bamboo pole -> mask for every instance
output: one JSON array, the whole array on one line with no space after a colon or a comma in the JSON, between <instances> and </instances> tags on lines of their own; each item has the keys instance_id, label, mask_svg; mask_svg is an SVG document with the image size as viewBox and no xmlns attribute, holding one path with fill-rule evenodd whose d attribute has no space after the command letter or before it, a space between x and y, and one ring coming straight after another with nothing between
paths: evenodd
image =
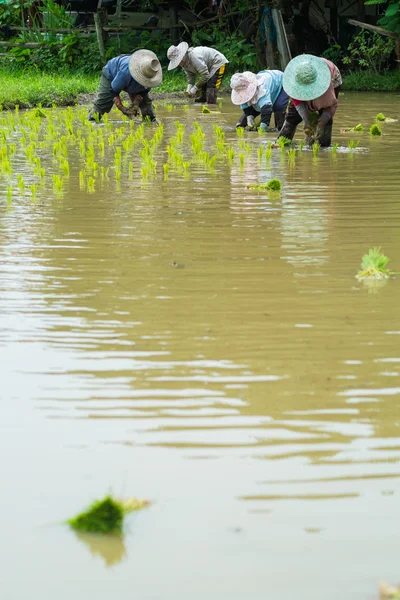
<instances>
[{"instance_id":1,"label":"bamboo pole","mask_svg":"<svg viewBox=\"0 0 400 600\"><path fill-rule=\"evenodd\" d=\"M356 20L350 19L348 19L348 23L355 26L372 31L384 36L390 37L397 40L400 38L399 34L396 33L377 26L361 22Z\"/></svg>"},{"instance_id":2,"label":"bamboo pole","mask_svg":"<svg viewBox=\"0 0 400 600\"><path fill-rule=\"evenodd\" d=\"M104 42L103 32L101 20L99 12L95 12L97 13L94 13L94 20L96 28L97 39L99 48L100 55L103 63L105 64L106 60L106 54Z\"/></svg>"}]
</instances>

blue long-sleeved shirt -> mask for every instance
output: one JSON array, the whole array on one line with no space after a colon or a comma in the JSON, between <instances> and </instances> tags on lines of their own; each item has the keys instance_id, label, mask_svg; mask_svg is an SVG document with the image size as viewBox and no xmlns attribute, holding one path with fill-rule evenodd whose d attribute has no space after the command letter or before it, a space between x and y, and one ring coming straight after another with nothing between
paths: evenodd
<instances>
[{"instance_id":1,"label":"blue long-sleeved shirt","mask_svg":"<svg viewBox=\"0 0 400 600\"><path fill-rule=\"evenodd\" d=\"M252 107L259 112L261 112L261 108L267 104L271 104L274 105L282 89L283 72L276 70L262 70L257 75L258 89L261 85L264 88L266 93L258 99L258 101L254 104L250 102L242 104L240 108L244 109L250 107Z\"/></svg>"},{"instance_id":2,"label":"blue long-sleeved shirt","mask_svg":"<svg viewBox=\"0 0 400 600\"><path fill-rule=\"evenodd\" d=\"M105 77L111 81L111 87L117 96L122 90L128 93L134 95L144 91L149 91L150 88L145 88L132 77L129 70L129 62L131 55L120 55L108 61L103 70Z\"/></svg>"}]
</instances>

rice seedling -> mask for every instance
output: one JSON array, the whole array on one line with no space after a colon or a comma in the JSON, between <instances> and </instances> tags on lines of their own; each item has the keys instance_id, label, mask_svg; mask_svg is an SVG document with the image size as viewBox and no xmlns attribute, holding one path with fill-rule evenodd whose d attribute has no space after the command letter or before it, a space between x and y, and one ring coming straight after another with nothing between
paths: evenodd
<instances>
[{"instance_id":1,"label":"rice seedling","mask_svg":"<svg viewBox=\"0 0 400 600\"><path fill-rule=\"evenodd\" d=\"M293 146L291 149L290 147L287 154L288 160L289 162L293 164L295 162L296 158L296 150Z\"/></svg>"},{"instance_id":2,"label":"rice seedling","mask_svg":"<svg viewBox=\"0 0 400 600\"><path fill-rule=\"evenodd\" d=\"M80 169L79 176L79 181L80 189L84 189L85 187L85 171L81 170Z\"/></svg>"},{"instance_id":3,"label":"rice seedling","mask_svg":"<svg viewBox=\"0 0 400 600\"><path fill-rule=\"evenodd\" d=\"M226 150L226 155L229 161L233 161L233 160L235 156L235 151L233 147L228 147Z\"/></svg>"},{"instance_id":4,"label":"rice seedling","mask_svg":"<svg viewBox=\"0 0 400 600\"><path fill-rule=\"evenodd\" d=\"M244 128L242 127L237 127L236 129L236 133L237 137L242 138L244 137Z\"/></svg>"},{"instance_id":5,"label":"rice seedling","mask_svg":"<svg viewBox=\"0 0 400 600\"><path fill-rule=\"evenodd\" d=\"M299 152L302 152L304 146L304 142L305 141L301 140L298 145L298 148Z\"/></svg>"},{"instance_id":6,"label":"rice seedling","mask_svg":"<svg viewBox=\"0 0 400 600\"><path fill-rule=\"evenodd\" d=\"M53 187L56 192L61 192L63 191L64 183L63 179L60 175L56 174L53 174Z\"/></svg>"},{"instance_id":7,"label":"rice seedling","mask_svg":"<svg viewBox=\"0 0 400 600\"><path fill-rule=\"evenodd\" d=\"M166 106L168 112L172 112L173 108L173 105L169 104Z\"/></svg>"},{"instance_id":8,"label":"rice seedling","mask_svg":"<svg viewBox=\"0 0 400 600\"><path fill-rule=\"evenodd\" d=\"M211 112L209 108L207 106L203 105L202 108L202 114L210 114Z\"/></svg>"},{"instance_id":9,"label":"rice seedling","mask_svg":"<svg viewBox=\"0 0 400 600\"><path fill-rule=\"evenodd\" d=\"M381 252L381 247L372 247L362 258L361 269L356 276L359 279L367 278L372 279L385 279L390 277L393 273L388 269L386 267L390 259Z\"/></svg>"},{"instance_id":10,"label":"rice seedling","mask_svg":"<svg viewBox=\"0 0 400 600\"><path fill-rule=\"evenodd\" d=\"M270 161L272 154L272 143L269 141L267 144L267 146L265 152L265 156L266 162Z\"/></svg>"},{"instance_id":11,"label":"rice seedling","mask_svg":"<svg viewBox=\"0 0 400 600\"><path fill-rule=\"evenodd\" d=\"M31 184L29 187L31 194L31 199L33 202L36 198L37 188L36 184Z\"/></svg>"},{"instance_id":12,"label":"rice seedling","mask_svg":"<svg viewBox=\"0 0 400 600\"><path fill-rule=\"evenodd\" d=\"M258 149L258 162L261 163L262 161L263 156L264 152L264 149L262 145L260 145Z\"/></svg>"},{"instance_id":13,"label":"rice seedling","mask_svg":"<svg viewBox=\"0 0 400 600\"><path fill-rule=\"evenodd\" d=\"M338 143L334 143L331 147L331 151L333 155L336 155L338 147L339 147L339 144Z\"/></svg>"},{"instance_id":14,"label":"rice seedling","mask_svg":"<svg viewBox=\"0 0 400 600\"><path fill-rule=\"evenodd\" d=\"M114 534L122 532L124 517L130 512L142 509L149 504L146 501L133 498L126 500L117 500L107 496L102 500L94 502L87 510L68 520L67 522L72 529L79 531L106 534Z\"/></svg>"},{"instance_id":15,"label":"rice seedling","mask_svg":"<svg viewBox=\"0 0 400 600\"><path fill-rule=\"evenodd\" d=\"M164 179L168 179L169 168L169 164L168 163L164 163L163 165Z\"/></svg>"},{"instance_id":16,"label":"rice seedling","mask_svg":"<svg viewBox=\"0 0 400 600\"><path fill-rule=\"evenodd\" d=\"M316 142L315 142L312 147L313 156L317 158L320 150L320 144Z\"/></svg>"},{"instance_id":17,"label":"rice seedling","mask_svg":"<svg viewBox=\"0 0 400 600\"><path fill-rule=\"evenodd\" d=\"M128 169L128 176L130 180L133 179L133 174L134 164L133 162L129 162Z\"/></svg>"},{"instance_id":18,"label":"rice seedling","mask_svg":"<svg viewBox=\"0 0 400 600\"><path fill-rule=\"evenodd\" d=\"M383 114L384 113L378 113L375 118L377 122L383 122L387 119L386 118Z\"/></svg>"},{"instance_id":19,"label":"rice seedling","mask_svg":"<svg viewBox=\"0 0 400 600\"><path fill-rule=\"evenodd\" d=\"M9 206L12 204L13 191L13 187L12 186L8 186L7 189L7 202Z\"/></svg>"},{"instance_id":20,"label":"rice seedling","mask_svg":"<svg viewBox=\"0 0 400 600\"><path fill-rule=\"evenodd\" d=\"M364 128L363 127L361 123L359 124L358 124L352 129L356 132L362 132Z\"/></svg>"},{"instance_id":21,"label":"rice seedling","mask_svg":"<svg viewBox=\"0 0 400 600\"><path fill-rule=\"evenodd\" d=\"M184 111L188 111L189 107L188 105L184 105L183 107Z\"/></svg>"},{"instance_id":22,"label":"rice seedling","mask_svg":"<svg viewBox=\"0 0 400 600\"><path fill-rule=\"evenodd\" d=\"M348 143L348 147L351 151L352 150L356 149L359 145L359 141L358 141L351 139Z\"/></svg>"},{"instance_id":23,"label":"rice seedling","mask_svg":"<svg viewBox=\"0 0 400 600\"><path fill-rule=\"evenodd\" d=\"M117 167L115 170L115 179L118 183L121 179L122 173L121 169Z\"/></svg>"},{"instance_id":24,"label":"rice seedling","mask_svg":"<svg viewBox=\"0 0 400 600\"><path fill-rule=\"evenodd\" d=\"M379 126L380 125L374 124L370 127L369 133L373 136L381 136L382 134L382 132Z\"/></svg>"},{"instance_id":25,"label":"rice seedling","mask_svg":"<svg viewBox=\"0 0 400 600\"><path fill-rule=\"evenodd\" d=\"M94 177L90 176L87 180L87 191L90 193L94 193L95 191L95 181Z\"/></svg>"},{"instance_id":26,"label":"rice seedling","mask_svg":"<svg viewBox=\"0 0 400 600\"><path fill-rule=\"evenodd\" d=\"M19 188L21 191L25 190L25 182L23 177L22 174L17 174L17 184Z\"/></svg>"},{"instance_id":27,"label":"rice seedling","mask_svg":"<svg viewBox=\"0 0 400 600\"><path fill-rule=\"evenodd\" d=\"M189 170L191 165L190 161L186 161L183 163L183 167L185 175L187 175L189 174ZM212 157L215 158L217 157Z\"/></svg>"},{"instance_id":28,"label":"rice seedling","mask_svg":"<svg viewBox=\"0 0 400 600\"><path fill-rule=\"evenodd\" d=\"M242 153L239 154L239 159L240 167L243 168L244 166L245 159L245 155Z\"/></svg>"}]
</instances>

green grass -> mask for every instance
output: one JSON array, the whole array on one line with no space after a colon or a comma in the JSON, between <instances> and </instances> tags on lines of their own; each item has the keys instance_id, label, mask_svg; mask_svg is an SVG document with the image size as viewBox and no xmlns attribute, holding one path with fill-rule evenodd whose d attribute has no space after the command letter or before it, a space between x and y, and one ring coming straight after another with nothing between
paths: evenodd
<instances>
[{"instance_id":1,"label":"green grass","mask_svg":"<svg viewBox=\"0 0 400 600\"><path fill-rule=\"evenodd\" d=\"M343 89L346 91L376 91L393 92L400 91L400 71L396 71L379 74L363 71L359 71L355 72L350 72L343 77Z\"/></svg>"},{"instance_id":2,"label":"green grass","mask_svg":"<svg viewBox=\"0 0 400 600\"><path fill-rule=\"evenodd\" d=\"M0 82L1 98L0 103L4 109L13 108L16 104L23 108L29 108L40 104L45 107L55 105L63 106L77 104L78 94L85 94L96 93L101 73L85 74L66 72L52 74L48 73L42 73L32 70L23 70L12 65L6 68L3 64L0 68ZM185 90L185 76L181 73L165 74L164 81L155 91L167 93Z\"/></svg>"}]
</instances>

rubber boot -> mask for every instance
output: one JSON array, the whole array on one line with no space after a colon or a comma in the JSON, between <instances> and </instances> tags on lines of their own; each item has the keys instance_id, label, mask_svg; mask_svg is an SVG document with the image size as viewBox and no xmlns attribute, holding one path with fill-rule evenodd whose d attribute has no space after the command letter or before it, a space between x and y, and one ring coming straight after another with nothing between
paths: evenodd
<instances>
[{"instance_id":1,"label":"rubber boot","mask_svg":"<svg viewBox=\"0 0 400 600\"><path fill-rule=\"evenodd\" d=\"M277 131L280 131L282 128L284 124L286 112L285 111L283 112L274 112L274 117L275 127Z\"/></svg>"},{"instance_id":2,"label":"rubber boot","mask_svg":"<svg viewBox=\"0 0 400 600\"><path fill-rule=\"evenodd\" d=\"M148 119L153 122L156 118L156 117L154 109L151 98L150 97L146 95L139 104L139 108L141 112L143 121L144 120Z\"/></svg>"},{"instance_id":3,"label":"rubber boot","mask_svg":"<svg viewBox=\"0 0 400 600\"><path fill-rule=\"evenodd\" d=\"M296 129L297 126L288 122L286 119L280 131L279 132L277 140L281 137L284 137L288 139L293 140L293 139Z\"/></svg>"},{"instance_id":4,"label":"rubber boot","mask_svg":"<svg viewBox=\"0 0 400 600\"><path fill-rule=\"evenodd\" d=\"M206 101L206 87L204 86L200 91L200 95L195 98L194 102L197 103L205 103Z\"/></svg>"},{"instance_id":5,"label":"rubber boot","mask_svg":"<svg viewBox=\"0 0 400 600\"><path fill-rule=\"evenodd\" d=\"M316 136L316 140L321 146L322 147L329 147L331 144L332 132L333 120L331 119L326 125L323 130L319 133L319 129L317 126Z\"/></svg>"},{"instance_id":6,"label":"rubber boot","mask_svg":"<svg viewBox=\"0 0 400 600\"><path fill-rule=\"evenodd\" d=\"M211 105L209 104L215 105L217 102L217 92L216 88L207 88L206 92L206 96L207 104Z\"/></svg>"}]
</instances>

